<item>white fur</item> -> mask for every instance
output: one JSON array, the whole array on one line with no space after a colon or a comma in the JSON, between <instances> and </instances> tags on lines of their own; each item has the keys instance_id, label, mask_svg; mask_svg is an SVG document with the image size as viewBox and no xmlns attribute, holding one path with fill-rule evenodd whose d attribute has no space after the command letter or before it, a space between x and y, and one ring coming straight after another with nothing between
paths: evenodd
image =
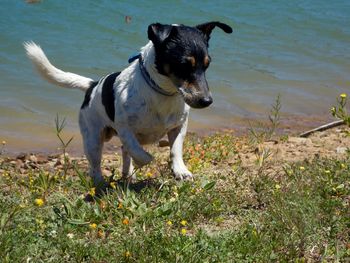
<instances>
[{"instance_id":1,"label":"white fur","mask_svg":"<svg viewBox=\"0 0 350 263\"><path fill-rule=\"evenodd\" d=\"M73 73L67 72L61 71L63 70L58 69L51 64L44 53L40 47L33 42L25 42L24 45L27 55L33 62L41 76L47 80L52 83L63 87L72 88L76 88L80 89L84 91L88 89L90 85L93 80Z\"/></svg>"},{"instance_id":2,"label":"white fur","mask_svg":"<svg viewBox=\"0 0 350 263\"><path fill-rule=\"evenodd\" d=\"M179 94L169 97L158 93L151 89L143 77L137 59L119 74L113 86L115 98L115 119L113 123L107 115L102 100L102 89L105 78L102 78L92 92L89 105L80 111L79 122L84 144L84 149L90 164L90 174L93 178L96 186L103 188L104 182L101 170L101 159L103 144L107 139L104 132L106 127L111 127L116 131L123 145L123 177L130 177L133 169L131 158L137 166L142 166L151 162L153 157L143 149L141 145L155 143L167 133L170 144L170 155L174 174L177 179L191 178L192 174L187 169L182 158L182 147L187 128L187 124L190 107L185 103L183 97ZM76 88L83 90L88 88L93 80L71 73L64 72L54 67L48 60L39 46L32 42L24 44L28 55L43 77L51 82L65 87ZM153 44L149 42L141 51L145 66L151 77L160 87L167 91L173 92L178 90L169 78L158 73L155 67L155 52Z\"/></svg>"}]
</instances>

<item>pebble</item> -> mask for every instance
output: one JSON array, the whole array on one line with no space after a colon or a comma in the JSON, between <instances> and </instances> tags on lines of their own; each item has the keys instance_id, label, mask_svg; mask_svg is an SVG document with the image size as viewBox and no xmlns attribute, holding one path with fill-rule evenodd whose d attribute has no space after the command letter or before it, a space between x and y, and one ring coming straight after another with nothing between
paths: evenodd
<instances>
[{"instance_id":1,"label":"pebble","mask_svg":"<svg viewBox=\"0 0 350 263\"><path fill-rule=\"evenodd\" d=\"M39 164L43 164L48 162L48 158L46 156L42 155L38 155L36 156L37 160L38 165Z\"/></svg>"},{"instance_id":2,"label":"pebble","mask_svg":"<svg viewBox=\"0 0 350 263\"><path fill-rule=\"evenodd\" d=\"M294 143L298 144L311 145L312 143L311 139L309 138L294 137L290 137L289 139L288 137L288 143Z\"/></svg>"},{"instance_id":3,"label":"pebble","mask_svg":"<svg viewBox=\"0 0 350 263\"><path fill-rule=\"evenodd\" d=\"M21 154L17 155L16 159L18 159L24 161L28 158L28 154L24 153L19 153Z\"/></svg>"},{"instance_id":4,"label":"pebble","mask_svg":"<svg viewBox=\"0 0 350 263\"><path fill-rule=\"evenodd\" d=\"M34 155L30 155L29 160L34 163L37 163L38 160L36 156Z\"/></svg>"},{"instance_id":5,"label":"pebble","mask_svg":"<svg viewBox=\"0 0 350 263\"><path fill-rule=\"evenodd\" d=\"M337 154L345 154L347 152L347 148L345 147L337 147L336 150Z\"/></svg>"}]
</instances>

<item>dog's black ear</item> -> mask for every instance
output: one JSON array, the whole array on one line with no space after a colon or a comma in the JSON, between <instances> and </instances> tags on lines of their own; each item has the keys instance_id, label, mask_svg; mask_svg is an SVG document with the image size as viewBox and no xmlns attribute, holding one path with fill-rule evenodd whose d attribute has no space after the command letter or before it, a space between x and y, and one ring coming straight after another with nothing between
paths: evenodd
<instances>
[{"instance_id":1,"label":"dog's black ear","mask_svg":"<svg viewBox=\"0 0 350 263\"><path fill-rule=\"evenodd\" d=\"M195 27L198 29L206 36L207 41L209 41L210 37L210 35L212 31L215 27L219 27L220 28L226 33L228 33L228 34L233 32L232 28L228 25L220 22L215 21L217 22L210 22L198 25Z\"/></svg>"},{"instance_id":2,"label":"dog's black ear","mask_svg":"<svg viewBox=\"0 0 350 263\"><path fill-rule=\"evenodd\" d=\"M173 27L174 26L168 25L164 25L159 23L155 23L148 26L148 37L153 43L155 45L161 44L163 41L169 37L172 31Z\"/></svg>"}]
</instances>

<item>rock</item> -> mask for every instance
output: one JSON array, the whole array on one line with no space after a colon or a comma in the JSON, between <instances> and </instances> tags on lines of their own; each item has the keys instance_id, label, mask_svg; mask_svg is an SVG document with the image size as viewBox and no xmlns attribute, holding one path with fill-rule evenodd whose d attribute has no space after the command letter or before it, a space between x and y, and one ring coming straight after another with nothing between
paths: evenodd
<instances>
[{"instance_id":1,"label":"rock","mask_svg":"<svg viewBox=\"0 0 350 263\"><path fill-rule=\"evenodd\" d=\"M38 160L36 156L34 155L30 155L29 158L30 161L34 163L37 163Z\"/></svg>"},{"instance_id":2,"label":"rock","mask_svg":"<svg viewBox=\"0 0 350 263\"><path fill-rule=\"evenodd\" d=\"M46 156L42 155L38 155L36 156L37 160L38 165L39 164L43 164L48 162L48 158Z\"/></svg>"},{"instance_id":3,"label":"rock","mask_svg":"<svg viewBox=\"0 0 350 263\"><path fill-rule=\"evenodd\" d=\"M62 165L62 163L60 159L57 159L54 165L56 167Z\"/></svg>"},{"instance_id":4,"label":"rock","mask_svg":"<svg viewBox=\"0 0 350 263\"><path fill-rule=\"evenodd\" d=\"M347 151L347 147L337 147L336 150L337 154L345 154Z\"/></svg>"},{"instance_id":5,"label":"rock","mask_svg":"<svg viewBox=\"0 0 350 263\"><path fill-rule=\"evenodd\" d=\"M305 145L311 145L312 143L311 139L309 138L294 137L290 137L289 139L288 137L288 143L293 143Z\"/></svg>"},{"instance_id":6,"label":"rock","mask_svg":"<svg viewBox=\"0 0 350 263\"><path fill-rule=\"evenodd\" d=\"M16 168L18 169L23 168L24 163L21 159L17 159L16 162Z\"/></svg>"},{"instance_id":7,"label":"rock","mask_svg":"<svg viewBox=\"0 0 350 263\"><path fill-rule=\"evenodd\" d=\"M27 159L28 159L28 154L24 153L19 153L21 154L17 155L16 159L18 159L24 161Z\"/></svg>"},{"instance_id":8,"label":"rock","mask_svg":"<svg viewBox=\"0 0 350 263\"><path fill-rule=\"evenodd\" d=\"M50 159L52 161L53 160L57 160L55 159L59 158L59 154L51 154L47 157L49 161Z\"/></svg>"},{"instance_id":9,"label":"rock","mask_svg":"<svg viewBox=\"0 0 350 263\"><path fill-rule=\"evenodd\" d=\"M66 155L62 154L59 156L59 161L60 159L61 163L64 163L67 159L67 163L70 163L71 158L69 154L68 153L64 154Z\"/></svg>"}]
</instances>

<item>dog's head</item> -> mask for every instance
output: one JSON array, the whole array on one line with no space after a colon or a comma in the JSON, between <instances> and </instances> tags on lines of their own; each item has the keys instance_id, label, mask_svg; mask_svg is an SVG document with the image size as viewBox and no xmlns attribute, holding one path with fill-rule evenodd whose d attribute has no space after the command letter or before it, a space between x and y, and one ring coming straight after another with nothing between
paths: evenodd
<instances>
[{"instance_id":1,"label":"dog's head","mask_svg":"<svg viewBox=\"0 0 350 263\"><path fill-rule=\"evenodd\" d=\"M165 25L157 23L151 24L148 28L148 38L154 43L156 57L155 58L156 67L159 73L170 78L184 98L185 102L190 106L194 108L203 108L209 106L213 101L205 76L205 71L209 66L211 59L208 53L208 44L212 30L217 26L227 33L232 33L232 28L225 24L218 22L209 22L192 27L181 25Z\"/></svg>"}]
</instances>

